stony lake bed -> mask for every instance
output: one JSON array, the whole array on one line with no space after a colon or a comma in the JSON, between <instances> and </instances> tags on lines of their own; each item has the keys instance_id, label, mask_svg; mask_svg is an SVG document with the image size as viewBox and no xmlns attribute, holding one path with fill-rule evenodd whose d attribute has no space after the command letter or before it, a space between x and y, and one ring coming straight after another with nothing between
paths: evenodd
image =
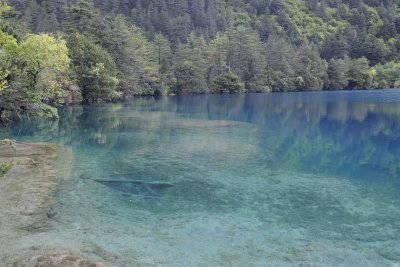
<instances>
[{"instance_id":1,"label":"stony lake bed","mask_svg":"<svg viewBox=\"0 0 400 267\"><path fill-rule=\"evenodd\" d=\"M190 96L157 99L144 98L121 104L110 104L91 107L66 107L56 125L41 121L11 125L1 130L1 136L18 139L17 154L7 147L0 148L0 161L12 157L25 161L0 179L0 239L0 261L5 266L396 266L400 261L400 177L398 153L400 149L400 93L396 90L389 91L318 93Z\"/></svg>"}]
</instances>

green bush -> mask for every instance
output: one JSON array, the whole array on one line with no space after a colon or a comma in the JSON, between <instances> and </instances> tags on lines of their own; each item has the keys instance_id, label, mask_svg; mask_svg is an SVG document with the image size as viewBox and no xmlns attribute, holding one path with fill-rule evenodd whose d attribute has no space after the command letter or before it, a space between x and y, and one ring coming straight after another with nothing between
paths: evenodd
<instances>
[{"instance_id":1,"label":"green bush","mask_svg":"<svg viewBox=\"0 0 400 267\"><path fill-rule=\"evenodd\" d=\"M245 91L245 87L238 76L230 72L219 75L215 78L213 82L214 84L214 89L216 92L227 93L238 93L243 92Z\"/></svg>"}]
</instances>

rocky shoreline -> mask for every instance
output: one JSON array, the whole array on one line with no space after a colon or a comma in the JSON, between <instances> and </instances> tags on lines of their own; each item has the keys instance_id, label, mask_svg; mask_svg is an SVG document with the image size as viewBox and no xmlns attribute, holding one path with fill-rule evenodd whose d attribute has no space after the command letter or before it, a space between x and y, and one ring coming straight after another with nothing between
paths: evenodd
<instances>
[{"instance_id":1,"label":"rocky shoreline","mask_svg":"<svg viewBox=\"0 0 400 267\"><path fill-rule=\"evenodd\" d=\"M26 267L74 267L81 267L85 266L100 267L111 266L107 264L85 259L68 251L61 250L55 247L50 247L39 242L34 244L24 243L21 239L34 232L46 231L50 226L49 221L54 214L53 205L58 185L62 177L50 163L57 157L61 157L66 167L66 172L73 155L69 149L48 143L17 143L16 152L9 146L0 146L0 163L14 161L20 162L0 178L0 222L0 260L1 266Z\"/></svg>"}]
</instances>

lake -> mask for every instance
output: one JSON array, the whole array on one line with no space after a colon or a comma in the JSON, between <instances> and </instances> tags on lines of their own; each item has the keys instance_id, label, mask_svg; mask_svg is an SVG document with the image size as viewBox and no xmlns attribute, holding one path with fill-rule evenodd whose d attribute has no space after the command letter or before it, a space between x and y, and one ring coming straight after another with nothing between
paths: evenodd
<instances>
[{"instance_id":1,"label":"lake","mask_svg":"<svg viewBox=\"0 0 400 267\"><path fill-rule=\"evenodd\" d=\"M38 120L10 125L0 131L1 136L26 141L43 141L56 143L71 149L73 156L71 166L64 166L62 156L52 164L61 170L62 181L57 194L54 215L50 217L51 227L31 232L25 236L25 242L43 242L80 253L85 256L106 261L118 266L396 266L400 262L400 91L394 89L379 91L361 91L179 96L158 98L140 98L124 103L61 108L59 122Z\"/></svg>"}]
</instances>

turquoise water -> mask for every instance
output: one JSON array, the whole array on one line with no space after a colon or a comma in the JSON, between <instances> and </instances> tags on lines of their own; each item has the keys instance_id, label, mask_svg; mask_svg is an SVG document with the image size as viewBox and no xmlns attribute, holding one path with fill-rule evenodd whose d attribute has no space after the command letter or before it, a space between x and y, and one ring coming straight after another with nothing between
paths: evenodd
<instances>
[{"instance_id":1,"label":"turquoise water","mask_svg":"<svg viewBox=\"0 0 400 267\"><path fill-rule=\"evenodd\" d=\"M25 242L44 242L49 245L74 251L85 256L106 261L118 266L395 266L400 262L400 90L354 92L321 92L235 95L207 95L155 98L141 98L126 103L101 105L88 107L67 107L61 110L59 122L40 121L11 125L1 130L1 135L21 140L54 142L64 145L72 151L72 174L63 173L50 228L33 232L25 238ZM63 170L67 168L62 158L53 164Z\"/></svg>"}]
</instances>

